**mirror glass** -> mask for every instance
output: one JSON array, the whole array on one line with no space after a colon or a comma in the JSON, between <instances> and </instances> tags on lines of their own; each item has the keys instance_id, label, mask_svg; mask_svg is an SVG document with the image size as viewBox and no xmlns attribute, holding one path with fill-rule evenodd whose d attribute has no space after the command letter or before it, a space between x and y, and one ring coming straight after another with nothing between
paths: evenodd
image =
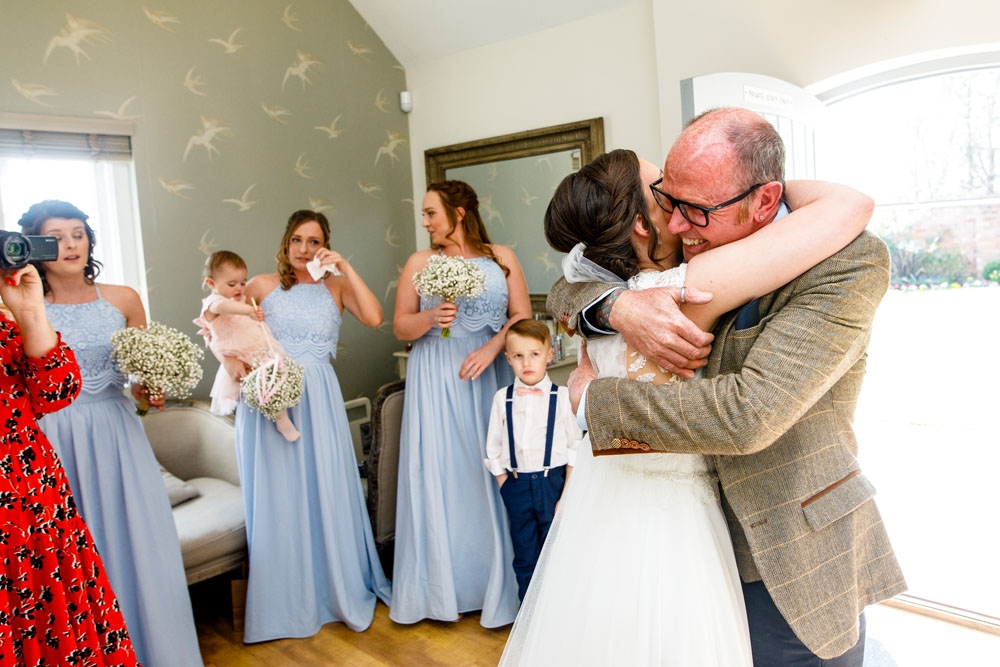
<instances>
[{"instance_id":1,"label":"mirror glass","mask_svg":"<svg viewBox=\"0 0 1000 667\"><path fill-rule=\"evenodd\" d=\"M604 151L603 119L598 118L432 149L425 152L426 171L428 184L444 179L461 180L470 184L478 194L481 214L493 242L512 248L522 265L535 310L544 313L544 298L551 286L561 275L562 254L552 249L544 239L543 217L554 190L562 179Z\"/></svg>"},{"instance_id":2,"label":"mirror glass","mask_svg":"<svg viewBox=\"0 0 1000 667\"><path fill-rule=\"evenodd\" d=\"M447 178L465 181L473 187L479 196L481 214L492 241L510 247L516 254L522 266L530 293L545 293L561 274L561 261L563 254L551 248L545 240L543 232L543 217L554 190L564 177L580 168L581 153L578 149L543 155L455 168L447 170Z\"/></svg>"}]
</instances>

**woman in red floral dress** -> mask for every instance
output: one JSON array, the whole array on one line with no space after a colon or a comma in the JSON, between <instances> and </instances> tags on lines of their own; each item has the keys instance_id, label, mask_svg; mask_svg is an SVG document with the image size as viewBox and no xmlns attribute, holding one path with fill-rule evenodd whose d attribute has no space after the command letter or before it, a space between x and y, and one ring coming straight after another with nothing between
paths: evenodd
<instances>
[{"instance_id":1,"label":"woman in red floral dress","mask_svg":"<svg viewBox=\"0 0 1000 667\"><path fill-rule=\"evenodd\" d=\"M51 667L67 665L87 667L136 666L137 662L125 624L86 525L77 512L62 465L35 421L37 417L69 405L81 389L80 373L72 351L64 345L47 320L38 271L29 266L17 271L0 271L0 296L4 308L0 310L0 419L5 420L0 430L0 666Z\"/></svg>"}]
</instances>

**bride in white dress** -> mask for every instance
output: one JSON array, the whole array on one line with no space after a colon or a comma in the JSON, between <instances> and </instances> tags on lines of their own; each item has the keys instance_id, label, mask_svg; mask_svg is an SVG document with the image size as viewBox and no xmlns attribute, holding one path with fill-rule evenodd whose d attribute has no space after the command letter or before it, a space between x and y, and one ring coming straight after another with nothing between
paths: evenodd
<instances>
[{"instance_id":1,"label":"bride in white dress","mask_svg":"<svg viewBox=\"0 0 1000 667\"><path fill-rule=\"evenodd\" d=\"M503 665L632 666L646 665L751 667L752 658L742 591L711 457L686 454L640 453L594 458L585 438L574 471L499 664ZM601 156L559 185L546 214L546 237L556 249L571 249L562 266L568 282L623 282L619 275L631 275L627 288L712 286L713 301L686 314L707 331L722 314L778 287L842 248L863 229L871 212L871 199L844 186L802 182L792 184L787 198L797 211L744 239L697 256L690 264L677 266L679 239L666 231L666 220L650 196L648 185L660 176L659 170L630 151L618 150ZM620 335L593 339L584 347L600 377L617 377L657 383L679 381L628 347Z\"/></svg>"}]
</instances>

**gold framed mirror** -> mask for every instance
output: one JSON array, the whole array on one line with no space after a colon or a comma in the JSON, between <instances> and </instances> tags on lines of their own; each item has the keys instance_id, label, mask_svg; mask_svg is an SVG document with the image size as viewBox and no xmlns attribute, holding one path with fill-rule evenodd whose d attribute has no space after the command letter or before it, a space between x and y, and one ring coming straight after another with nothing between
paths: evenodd
<instances>
[{"instance_id":1,"label":"gold framed mirror","mask_svg":"<svg viewBox=\"0 0 1000 667\"><path fill-rule=\"evenodd\" d=\"M481 214L492 241L512 248L522 265L535 311L544 313L545 294L561 274L561 254L549 247L544 238L543 216L554 189L563 178L604 152L603 118L585 120L425 150L426 177L428 185L441 180L461 180L470 184L479 196Z\"/></svg>"}]
</instances>

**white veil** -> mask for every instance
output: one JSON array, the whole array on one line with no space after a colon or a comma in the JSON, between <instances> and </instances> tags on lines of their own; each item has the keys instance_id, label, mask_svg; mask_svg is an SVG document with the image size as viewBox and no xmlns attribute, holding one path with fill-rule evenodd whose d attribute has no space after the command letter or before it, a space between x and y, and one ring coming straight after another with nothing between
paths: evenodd
<instances>
[{"instance_id":1,"label":"white veil","mask_svg":"<svg viewBox=\"0 0 1000 667\"><path fill-rule=\"evenodd\" d=\"M562 260L562 266L565 279L570 283L594 282L620 284L624 286L626 282L620 277L583 256L586 245L581 242L574 246L571 250Z\"/></svg>"}]
</instances>

